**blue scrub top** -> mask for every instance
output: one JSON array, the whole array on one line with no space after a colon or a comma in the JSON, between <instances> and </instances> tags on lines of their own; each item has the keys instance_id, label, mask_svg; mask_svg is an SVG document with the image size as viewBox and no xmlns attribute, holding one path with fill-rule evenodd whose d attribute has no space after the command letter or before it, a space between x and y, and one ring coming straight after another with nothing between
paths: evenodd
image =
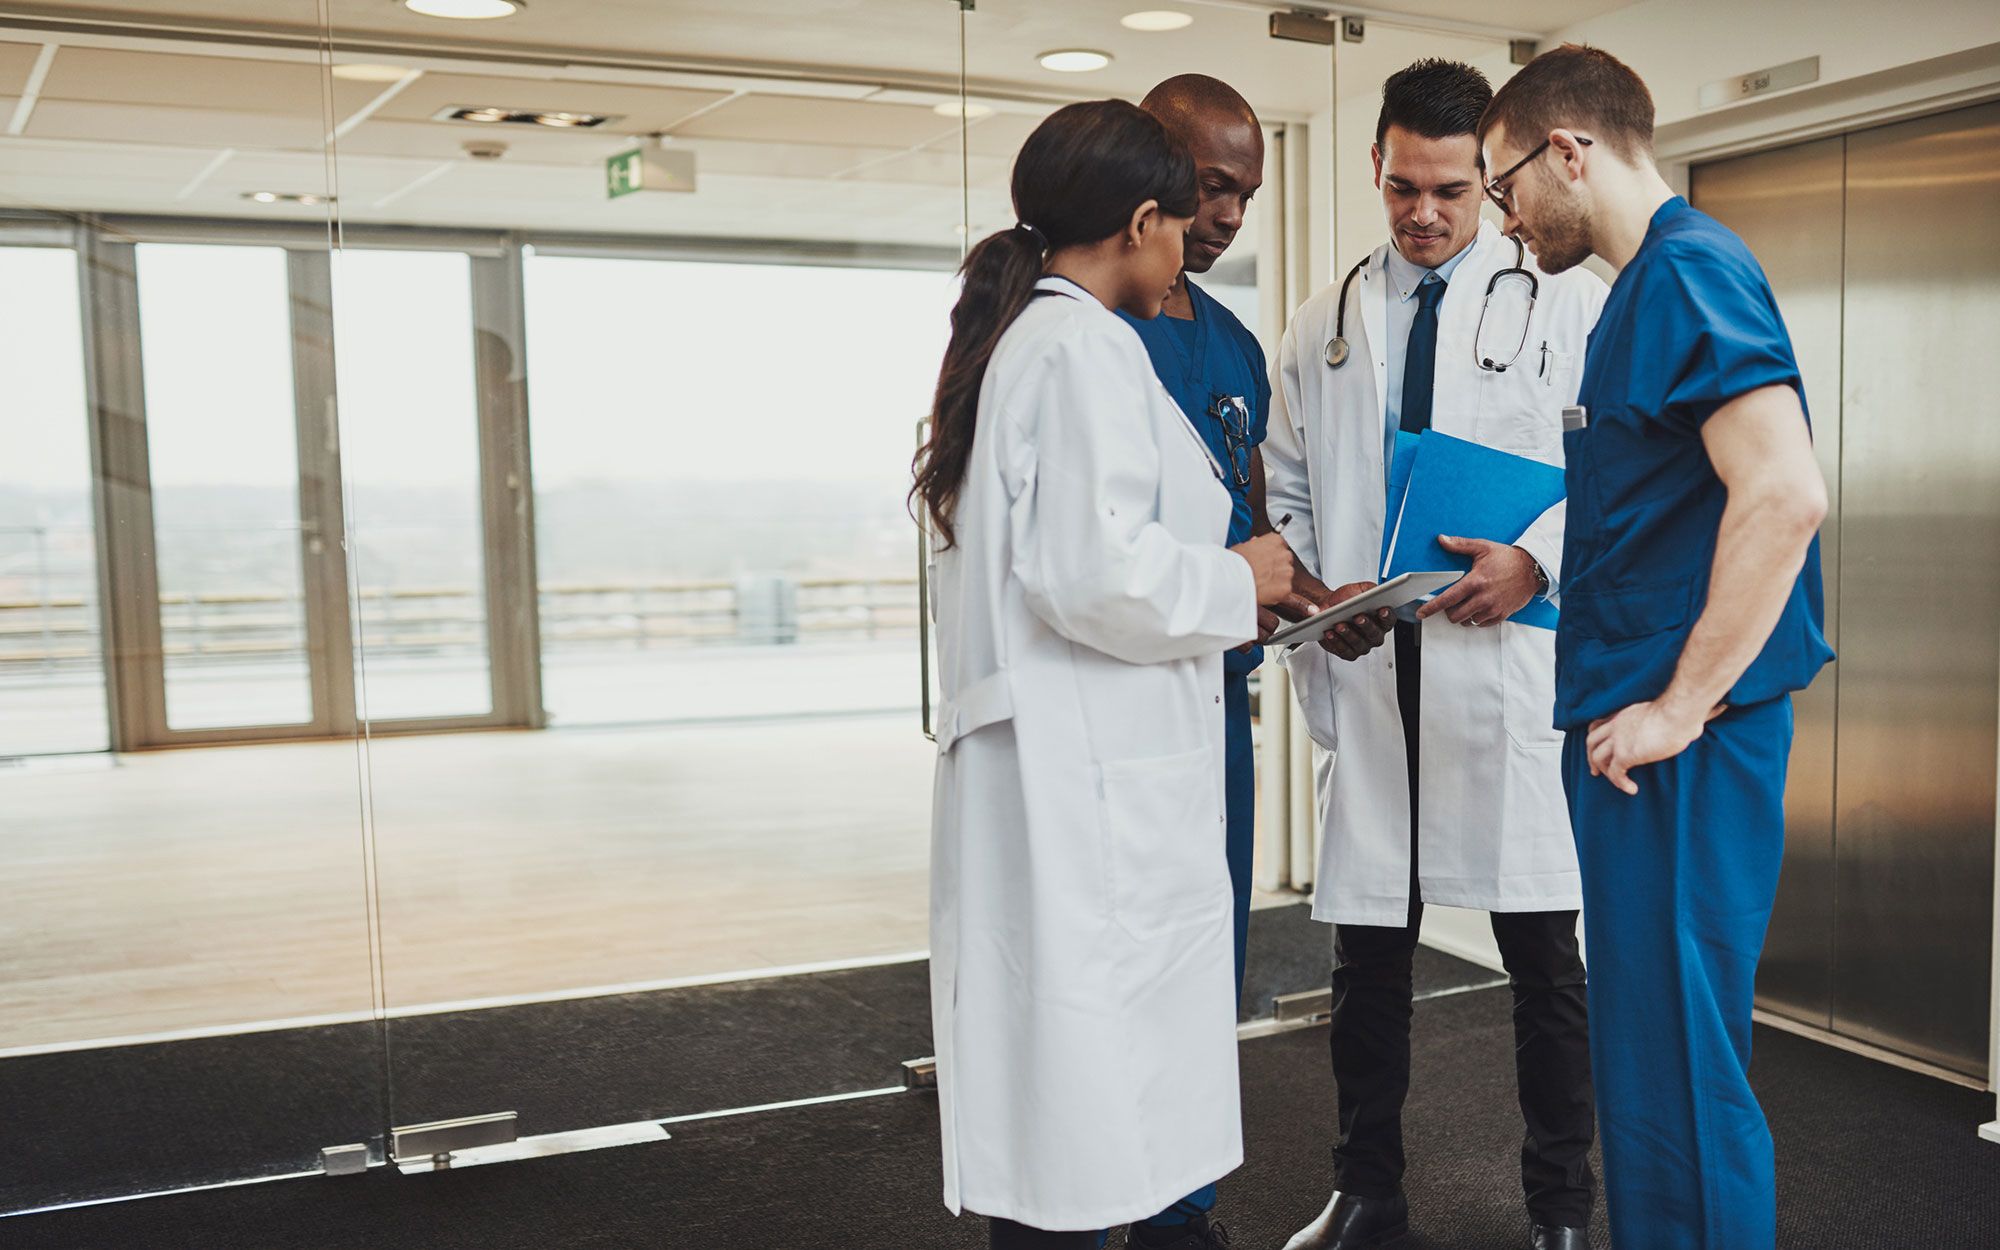
<instances>
[{"instance_id":1,"label":"blue scrub top","mask_svg":"<svg viewBox=\"0 0 2000 1250\"><path fill-rule=\"evenodd\" d=\"M1160 316L1144 321L1119 312L1138 333L1163 384L1225 470L1223 479L1235 503L1227 540L1231 546L1248 540L1253 530L1248 485L1238 485L1236 469L1248 470L1249 451L1264 442L1268 427L1270 389L1263 350L1254 335L1226 308L1189 280L1186 285L1195 316L1191 321ZM1262 648L1254 648L1248 653L1232 651L1224 654L1225 673L1232 676L1247 674L1262 662ZM1214 416L1217 401L1239 400L1246 418L1236 430L1226 432L1225 425L1238 426L1238 419Z\"/></svg>"},{"instance_id":2,"label":"blue scrub top","mask_svg":"<svg viewBox=\"0 0 2000 1250\"><path fill-rule=\"evenodd\" d=\"M1589 339L1579 401L1587 411L1587 428L1566 434L1568 505L1557 650L1556 727L1571 730L1664 693L1694 622L1704 606L1726 492L1707 457L1700 426L1727 401L1768 384L1790 385L1806 400L1789 337L1762 269L1744 243L1725 227L1676 196L1656 211L1640 249L1616 279ZM1816 537L1777 625L1762 651L1725 697L1730 705L1756 704L1804 688L1834 655L1825 642L1819 549Z\"/></svg>"}]
</instances>

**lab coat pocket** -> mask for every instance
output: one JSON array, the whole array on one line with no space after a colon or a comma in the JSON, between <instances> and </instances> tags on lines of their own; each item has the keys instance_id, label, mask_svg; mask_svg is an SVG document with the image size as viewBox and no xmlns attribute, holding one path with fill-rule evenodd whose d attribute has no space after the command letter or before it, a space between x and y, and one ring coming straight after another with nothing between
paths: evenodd
<instances>
[{"instance_id":1,"label":"lab coat pocket","mask_svg":"<svg viewBox=\"0 0 2000 1250\"><path fill-rule=\"evenodd\" d=\"M1532 749L1551 749L1561 745L1564 735L1554 727L1554 631L1509 624L1502 628L1503 717L1508 736L1517 747Z\"/></svg>"},{"instance_id":2,"label":"lab coat pocket","mask_svg":"<svg viewBox=\"0 0 2000 1250\"><path fill-rule=\"evenodd\" d=\"M1287 650L1282 658L1309 735L1323 750L1336 750L1338 737L1333 710L1333 681L1328 654L1316 643L1309 642Z\"/></svg>"},{"instance_id":3,"label":"lab coat pocket","mask_svg":"<svg viewBox=\"0 0 2000 1250\"><path fill-rule=\"evenodd\" d=\"M1479 402L1476 439L1480 444L1550 463L1561 464L1562 431L1559 402L1534 374L1535 353L1524 353L1522 359L1505 373L1483 372L1478 389Z\"/></svg>"},{"instance_id":4,"label":"lab coat pocket","mask_svg":"<svg viewBox=\"0 0 2000 1250\"><path fill-rule=\"evenodd\" d=\"M1106 858L1112 919L1131 936L1141 940L1212 921L1218 908L1227 908L1229 898L1220 763L1213 749L1203 748L1167 756L1105 762L1099 765L1101 824L1108 842Z\"/></svg>"}]
</instances>

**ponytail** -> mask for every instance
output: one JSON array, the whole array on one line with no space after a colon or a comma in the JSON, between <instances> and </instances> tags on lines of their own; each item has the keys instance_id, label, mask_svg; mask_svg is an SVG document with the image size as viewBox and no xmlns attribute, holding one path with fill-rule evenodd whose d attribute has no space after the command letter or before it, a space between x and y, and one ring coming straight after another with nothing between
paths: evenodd
<instances>
[{"instance_id":1,"label":"ponytail","mask_svg":"<svg viewBox=\"0 0 2000 1250\"><path fill-rule=\"evenodd\" d=\"M955 539L951 516L970 461L978 402L986 370L999 339L1030 300L1042 272L1043 254L1040 231L1025 225L991 235L973 248L961 266L962 292L951 314L952 329L934 397L930 437L917 454L912 499L921 498L930 521L948 547Z\"/></svg>"}]
</instances>

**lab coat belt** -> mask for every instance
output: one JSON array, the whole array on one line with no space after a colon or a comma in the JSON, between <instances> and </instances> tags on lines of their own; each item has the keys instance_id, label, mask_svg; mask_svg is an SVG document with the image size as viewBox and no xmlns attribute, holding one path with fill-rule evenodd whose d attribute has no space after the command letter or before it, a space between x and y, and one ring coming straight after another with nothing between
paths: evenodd
<instances>
[{"instance_id":1,"label":"lab coat belt","mask_svg":"<svg viewBox=\"0 0 2000 1250\"><path fill-rule=\"evenodd\" d=\"M935 735L939 752L948 752L956 741L979 729L1011 718L1014 711L1007 669L1002 668L962 689L956 698L944 701L938 709Z\"/></svg>"}]
</instances>

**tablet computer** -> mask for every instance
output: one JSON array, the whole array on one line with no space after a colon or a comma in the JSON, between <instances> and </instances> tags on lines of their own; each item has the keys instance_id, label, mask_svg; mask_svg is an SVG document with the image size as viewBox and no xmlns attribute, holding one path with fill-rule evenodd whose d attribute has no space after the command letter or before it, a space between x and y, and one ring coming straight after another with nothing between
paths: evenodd
<instances>
[{"instance_id":1,"label":"tablet computer","mask_svg":"<svg viewBox=\"0 0 2000 1250\"><path fill-rule=\"evenodd\" d=\"M1461 571L1424 571L1406 573L1334 605L1299 622L1286 624L1272 633L1265 645L1275 646L1294 645L1317 640L1322 634L1336 625L1381 609L1398 609L1445 589L1464 575Z\"/></svg>"}]
</instances>

